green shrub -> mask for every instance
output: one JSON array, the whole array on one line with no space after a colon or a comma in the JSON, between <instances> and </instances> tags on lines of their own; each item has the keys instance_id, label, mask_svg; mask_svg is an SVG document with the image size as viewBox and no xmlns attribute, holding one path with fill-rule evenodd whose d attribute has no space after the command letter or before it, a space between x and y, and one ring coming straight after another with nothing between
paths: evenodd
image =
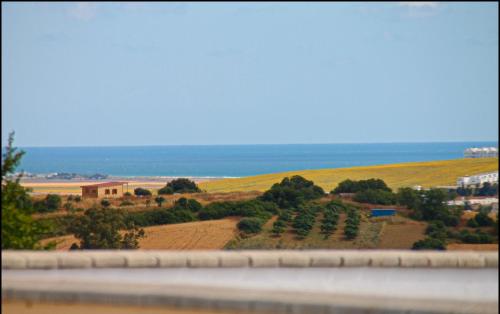
<instances>
[{"instance_id":1,"label":"green shrub","mask_svg":"<svg viewBox=\"0 0 500 314\"><path fill-rule=\"evenodd\" d=\"M134 189L134 194L137 196L148 196L152 195L151 191L150 191L147 189L141 188L139 187Z\"/></svg>"},{"instance_id":2,"label":"green shrub","mask_svg":"<svg viewBox=\"0 0 500 314\"><path fill-rule=\"evenodd\" d=\"M101 205L102 206L106 208L110 206L111 205L110 201L106 199L102 199L100 203Z\"/></svg>"},{"instance_id":3,"label":"green shrub","mask_svg":"<svg viewBox=\"0 0 500 314\"><path fill-rule=\"evenodd\" d=\"M331 191L332 194L349 193L355 193L367 190L381 190L389 192L393 192L386 184L383 180L379 179L375 179L371 178L373 179L355 181L348 179L341 182L338 185L335 189Z\"/></svg>"},{"instance_id":4,"label":"green shrub","mask_svg":"<svg viewBox=\"0 0 500 314\"><path fill-rule=\"evenodd\" d=\"M396 199L395 195L391 192L383 190L366 189L358 192L354 195L353 200L357 201L357 202L374 204L387 205L396 204Z\"/></svg>"},{"instance_id":5,"label":"green shrub","mask_svg":"<svg viewBox=\"0 0 500 314\"><path fill-rule=\"evenodd\" d=\"M445 250L446 248L446 244L443 239L438 239L430 237L428 237L423 240L420 240L414 243L412 249L415 250Z\"/></svg>"},{"instance_id":6,"label":"green shrub","mask_svg":"<svg viewBox=\"0 0 500 314\"><path fill-rule=\"evenodd\" d=\"M125 200L121 202L120 205L121 206L131 206L135 205L134 203L128 200Z\"/></svg>"},{"instance_id":7,"label":"green shrub","mask_svg":"<svg viewBox=\"0 0 500 314\"><path fill-rule=\"evenodd\" d=\"M260 218L243 218L237 225L238 229L244 233L247 234L252 234L259 233L262 229L263 222Z\"/></svg>"},{"instance_id":8,"label":"green shrub","mask_svg":"<svg viewBox=\"0 0 500 314\"><path fill-rule=\"evenodd\" d=\"M178 178L168 182L166 186L158 190L158 194L163 194L186 193L197 193L202 191L198 188L198 187L195 182L190 180L186 178Z\"/></svg>"}]
</instances>

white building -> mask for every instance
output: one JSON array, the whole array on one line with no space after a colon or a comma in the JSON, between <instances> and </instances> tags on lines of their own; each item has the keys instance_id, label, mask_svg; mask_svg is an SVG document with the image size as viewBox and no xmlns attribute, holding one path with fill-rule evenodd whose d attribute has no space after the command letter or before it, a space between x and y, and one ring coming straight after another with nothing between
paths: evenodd
<instances>
[{"instance_id":1,"label":"white building","mask_svg":"<svg viewBox=\"0 0 500 314\"><path fill-rule=\"evenodd\" d=\"M475 158L494 157L498 157L498 149L494 147L484 147L480 148L467 148L464 152L464 157L467 158Z\"/></svg>"},{"instance_id":2,"label":"white building","mask_svg":"<svg viewBox=\"0 0 500 314\"><path fill-rule=\"evenodd\" d=\"M481 185L485 183L485 182L494 183L498 183L498 171L494 172L486 173L470 176L459 177L457 180L457 186L466 187L466 186L477 185L477 184Z\"/></svg>"}]
</instances>

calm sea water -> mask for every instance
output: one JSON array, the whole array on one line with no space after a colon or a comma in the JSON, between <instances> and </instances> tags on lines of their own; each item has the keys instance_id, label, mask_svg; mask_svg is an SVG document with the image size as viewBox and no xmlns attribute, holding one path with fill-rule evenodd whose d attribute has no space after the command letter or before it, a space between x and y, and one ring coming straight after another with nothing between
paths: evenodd
<instances>
[{"instance_id":1,"label":"calm sea water","mask_svg":"<svg viewBox=\"0 0 500 314\"><path fill-rule=\"evenodd\" d=\"M216 146L154 146L132 147L82 147L60 148L21 148L27 152L18 169L33 173L67 172L83 174L99 173L120 176L180 176L203 177L236 177L296 170L346 167L419 161L441 160L462 158L464 149L469 147L498 146L498 142L455 142L453 143L395 143L373 144L307 144L285 145L238 145Z\"/></svg>"}]
</instances>

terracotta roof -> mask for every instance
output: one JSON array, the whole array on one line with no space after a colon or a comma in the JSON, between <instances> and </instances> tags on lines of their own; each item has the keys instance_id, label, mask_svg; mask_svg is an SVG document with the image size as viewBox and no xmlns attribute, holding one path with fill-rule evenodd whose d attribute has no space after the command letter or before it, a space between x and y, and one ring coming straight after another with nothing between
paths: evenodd
<instances>
[{"instance_id":1,"label":"terracotta roof","mask_svg":"<svg viewBox=\"0 0 500 314\"><path fill-rule=\"evenodd\" d=\"M81 187L102 187L113 186L126 184L129 182L104 182L106 183L88 184L90 185L80 186Z\"/></svg>"}]
</instances>

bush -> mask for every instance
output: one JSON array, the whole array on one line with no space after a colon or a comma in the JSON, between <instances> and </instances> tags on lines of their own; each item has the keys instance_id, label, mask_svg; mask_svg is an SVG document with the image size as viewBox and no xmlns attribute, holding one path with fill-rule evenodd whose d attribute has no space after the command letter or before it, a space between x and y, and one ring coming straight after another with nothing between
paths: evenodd
<instances>
[{"instance_id":1,"label":"bush","mask_svg":"<svg viewBox=\"0 0 500 314\"><path fill-rule=\"evenodd\" d=\"M76 202L80 202L82 200L81 196L77 195L74 197L74 201Z\"/></svg>"},{"instance_id":2,"label":"bush","mask_svg":"<svg viewBox=\"0 0 500 314\"><path fill-rule=\"evenodd\" d=\"M144 236L144 230L138 228L132 223L126 220L124 215L119 211L115 209L103 208L93 208L86 210L83 216L76 217L68 230L76 236L80 241L80 249L123 249L138 248L138 240ZM127 232L122 236L120 231L125 229Z\"/></svg>"},{"instance_id":3,"label":"bush","mask_svg":"<svg viewBox=\"0 0 500 314\"><path fill-rule=\"evenodd\" d=\"M491 226L494 224L494 220L485 213L483 212L479 212L474 218L478 225L482 227Z\"/></svg>"},{"instance_id":4,"label":"bush","mask_svg":"<svg viewBox=\"0 0 500 314\"><path fill-rule=\"evenodd\" d=\"M274 203L257 200L250 200L246 201L226 202L214 202L207 205L198 213L200 220L218 219L231 216L254 217L258 217L266 220L278 212L278 208Z\"/></svg>"},{"instance_id":5,"label":"bush","mask_svg":"<svg viewBox=\"0 0 500 314\"><path fill-rule=\"evenodd\" d=\"M179 209L183 210L187 210L196 213L202 210L203 206L197 201L193 199L187 199L183 197L174 202L173 210L179 210Z\"/></svg>"},{"instance_id":6,"label":"bush","mask_svg":"<svg viewBox=\"0 0 500 314\"><path fill-rule=\"evenodd\" d=\"M321 187L314 185L314 182L306 179L300 176L294 176L290 178L285 178L279 183L275 184L259 198L260 200L274 203L281 208L294 208L307 201L322 197L325 193Z\"/></svg>"},{"instance_id":7,"label":"bush","mask_svg":"<svg viewBox=\"0 0 500 314\"><path fill-rule=\"evenodd\" d=\"M106 208L110 206L111 204L109 200L105 199L104 199L100 201L101 206L102 206Z\"/></svg>"},{"instance_id":8,"label":"bush","mask_svg":"<svg viewBox=\"0 0 500 314\"><path fill-rule=\"evenodd\" d=\"M412 249L415 250L445 250L446 248L446 244L443 239L438 239L430 237L428 237L423 240L420 240L414 243Z\"/></svg>"},{"instance_id":9,"label":"bush","mask_svg":"<svg viewBox=\"0 0 500 314\"><path fill-rule=\"evenodd\" d=\"M163 194L186 193L197 193L202 191L198 188L198 187L195 182L190 180L186 178L178 178L168 182L166 186L158 190L158 194Z\"/></svg>"},{"instance_id":10,"label":"bush","mask_svg":"<svg viewBox=\"0 0 500 314\"><path fill-rule=\"evenodd\" d=\"M243 218L237 225L238 229L244 233L247 234L252 234L259 233L262 229L263 222L261 219L257 218Z\"/></svg>"},{"instance_id":11,"label":"bush","mask_svg":"<svg viewBox=\"0 0 500 314\"><path fill-rule=\"evenodd\" d=\"M359 211L359 210L351 208L347 208L347 218L345 222L344 233L345 237L350 240L351 240L357 237L359 229L359 226L361 218Z\"/></svg>"},{"instance_id":12,"label":"bush","mask_svg":"<svg viewBox=\"0 0 500 314\"><path fill-rule=\"evenodd\" d=\"M51 211L57 210L57 209L61 207L62 200L60 196L55 194L49 194L47 196L46 195L45 204L48 210Z\"/></svg>"},{"instance_id":13,"label":"bush","mask_svg":"<svg viewBox=\"0 0 500 314\"><path fill-rule=\"evenodd\" d=\"M143 188L137 187L139 188L134 189L134 194L137 196L148 196L152 195L151 191L148 190Z\"/></svg>"},{"instance_id":14,"label":"bush","mask_svg":"<svg viewBox=\"0 0 500 314\"><path fill-rule=\"evenodd\" d=\"M371 178L373 179L355 181L348 179L341 182L338 185L335 189L331 191L332 194L349 193L355 193L367 190L380 190L388 192L393 192L386 184L383 180L379 179L375 179Z\"/></svg>"},{"instance_id":15,"label":"bush","mask_svg":"<svg viewBox=\"0 0 500 314\"><path fill-rule=\"evenodd\" d=\"M354 195L353 200L357 201L357 202L374 204L389 205L396 203L396 199L395 195L391 192L383 190L366 189L358 192Z\"/></svg>"},{"instance_id":16,"label":"bush","mask_svg":"<svg viewBox=\"0 0 500 314\"><path fill-rule=\"evenodd\" d=\"M471 228L475 228L479 227L479 225L475 219L473 218L469 219L467 222L467 226Z\"/></svg>"},{"instance_id":17,"label":"bush","mask_svg":"<svg viewBox=\"0 0 500 314\"><path fill-rule=\"evenodd\" d=\"M158 205L158 207L161 207L162 204L165 200L165 198L160 196L157 196L155 199L155 201Z\"/></svg>"},{"instance_id":18,"label":"bush","mask_svg":"<svg viewBox=\"0 0 500 314\"><path fill-rule=\"evenodd\" d=\"M276 236L278 236L284 232L286 227L286 222L283 220L277 219L273 224L272 233Z\"/></svg>"},{"instance_id":19,"label":"bush","mask_svg":"<svg viewBox=\"0 0 500 314\"><path fill-rule=\"evenodd\" d=\"M73 204L70 202L66 202L63 206L65 210L69 211L73 211Z\"/></svg>"},{"instance_id":20,"label":"bush","mask_svg":"<svg viewBox=\"0 0 500 314\"><path fill-rule=\"evenodd\" d=\"M123 195L126 197L129 197L133 195L129 192L125 192Z\"/></svg>"}]
</instances>

